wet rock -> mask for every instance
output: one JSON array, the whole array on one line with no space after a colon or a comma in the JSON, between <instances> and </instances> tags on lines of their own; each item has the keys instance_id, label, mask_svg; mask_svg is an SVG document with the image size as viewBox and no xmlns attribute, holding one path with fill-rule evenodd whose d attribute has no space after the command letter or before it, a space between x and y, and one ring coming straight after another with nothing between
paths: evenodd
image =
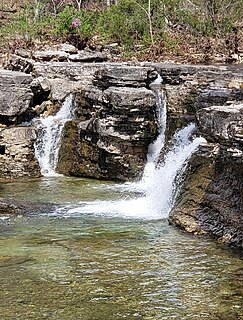
<instances>
[{"instance_id":1,"label":"wet rock","mask_svg":"<svg viewBox=\"0 0 243 320\"><path fill-rule=\"evenodd\" d=\"M210 162L206 157L194 156L190 163L190 169L186 178L183 189L175 208L170 217L170 221L190 232L197 233L208 233L219 240L241 250L243 249L243 191L242 180L243 182L242 163L242 158L236 157L230 153L223 149L219 149L218 154L214 162Z\"/></svg>"},{"instance_id":2,"label":"wet rock","mask_svg":"<svg viewBox=\"0 0 243 320\"><path fill-rule=\"evenodd\" d=\"M46 100L48 101L44 101L41 105L36 105L34 109L33 110L36 114L36 115L40 116L41 115L43 117L47 117L47 116L56 114L57 112L60 108L59 104L56 104L49 100Z\"/></svg>"},{"instance_id":3,"label":"wet rock","mask_svg":"<svg viewBox=\"0 0 243 320\"><path fill-rule=\"evenodd\" d=\"M149 144L155 137L157 128L154 115L156 106L156 100L152 91L145 88L119 87L110 87L103 91L94 86L90 86L84 93L76 95L77 114L80 120L73 121L66 124L61 148L59 153L58 172L66 174L107 179L116 180L127 180L138 176L144 165Z\"/></svg>"},{"instance_id":4,"label":"wet rock","mask_svg":"<svg viewBox=\"0 0 243 320\"><path fill-rule=\"evenodd\" d=\"M1 198L0 196L0 220L2 216L3 217L9 217L9 218L17 216L24 216L31 215L42 212L52 211L55 206L54 204L48 203L35 203L22 201L18 201L10 198Z\"/></svg>"},{"instance_id":5,"label":"wet rock","mask_svg":"<svg viewBox=\"0 0 243 320\"><path fill-rule=\"evenodd\" d=\"M6 70L0 70L0 116L17 116L25 112L30 106L33 96L33 94L30 88L30 83L33 81L32 76L21 72L10 71Z\"/></svg>"},{"instance_id":6,"label":"wet rock","mask_svg":"<svg viewBox=\"0 0 243 320\"><path fill-rule=\"evenodd\" d=\"M1 166L0 175L1 178L9 178L32 177L40 177L40 170L38 162L35 158L34 146L34 142L36 139L36 129L32 127L19 126L17 127L12 127L0 129L0 168Z\"/></svg>"},{"instance_id":7,"label":"wet rock","mask_svg":"<svg viewBox=\"0 0 243 320\"><path fill-rule=\"evenodd\" d=\"M6 216L7 215L15 215L22 214L23 212L23 207L14 203L12 200L8 199L6 199L0 198L0 216L2 215Z\"/></svg>"},{"instance_id":8,"label":"wet rock","mask_svg":"<svg viewBox=\"0 0 243 320\"><path fill-rule=\"evenodd\" d=\"M219 151L219 144L209 144L207 145L201 146L197 153L192 156L187 166L186 176L184 178L183 185L179 195L175 204L175 207L171 213L169 218L170 222L184 229L188 232L191 232L195 234L201 234L206 233L203 229L199 219L196 213L200 204L203 203L204 198L206 191L213 180L215 167L215 161L218 155Z\"/></svg>"},{"instance_id":9,"label":"wet rock","mask_svg":"<svg viewBox=\"0 0 243 320\"><path fill-rule=\"evenodd\" d=\"M190 160L187 173L181 193L177 200L175 207L170 216L170 221L186 230L197 234L204 233L208 233L219 240L241 250L243 249L243 169L243 161L242 126L243 121L242 104L237 105L213 107L199 110L197 115L199 126L204 134L212 143L204 147L196 154Z\"/></svg>"}]
</instances>

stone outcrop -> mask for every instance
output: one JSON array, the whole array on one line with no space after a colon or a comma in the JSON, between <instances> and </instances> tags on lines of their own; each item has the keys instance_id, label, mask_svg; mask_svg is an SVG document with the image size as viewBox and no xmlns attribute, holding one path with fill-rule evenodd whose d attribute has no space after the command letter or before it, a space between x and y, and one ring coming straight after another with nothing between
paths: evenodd
<instances>
[{"instance_id":1,"label":"stone outcrop","mask_svg":"<svg viewBox=\"0 0 243 320\"><path fill-rule=\"evenodd\" d=\"M198 153L191 158L183 187L170 218L171 222L190 232L200 234L204 233L209 234L235 247L242 249L243 245L242 214L243 210L242 171L243 147L242 141L243 131L243 70L242 66L194 66L170 64L144 63L133 65L133 63L99 63L82 62L81 53L72 47L56 48L56 52L62 52L65 61L52 61L60 58L39 54L38 62L24 52L19 56L13 58L10 69L31 72L31 75L19 72L2 70L0 74L0 115L1 119L0 138L0 177L5 178L28 177L36 177L40 175L39 165L35 159L33 145L36 138L36 132L29 122L23 125L22 121L31 121L33 117L53 114L57 111L67 95L73 92L76 109L76 118L65 125L57 170L63 174L117 180L126 180L138 177L144 166L148 145L157 135L157 126L155 118L155 108L156 100L150 85L159 72L163 79L162 86L167 98L169 136L177 127L197 118L199 128L197 132L207 138L208 144L201 146Z\"/></svg>"},{"instance_id":2,"label":"stone outcrop","mask_svg":"<svg viewBox=\"0 0 243 320\"><path fill-rule=\"evenodd\" d=\"M8 54L2 57L0 61L4 69L15 71L19 71L29 73L33 72L33 67L36 62L80 62L85 63L104 62L108 59L106 54L98 51L86 50L78 50L73 46L69 44L61 44L39 51L33 51L22 49L16 50L14 54Z\"/></svg>"},{"instance_id":3,"label":"stone outcrop","mask_svg":"<svg viewBox=\"0 0 243 320\"><path fill-rule=\"evenodd\" d=\"M243 104L227 106L226 107L218 106L202 109L197 113L198 120L201 131L211 143L202 147L197 154L193 156L189 163L189 167L180 196L170 217L171 222L190 232L198 234L207 233L236 248L243 249L243 157Z\"/></svg>"},{"instance_id":4,"label":"stone outcrop","mask_svg":"<svg viewBox=\"0 0 243 320\"><path fill-rule=\"evenodd\" d=\"M209 107L213 105L225 105L229 102L233 103L235 101L243 101L243 66L208 66L194 65L164 64L158 63L151 65L162 75L164 88L166 90L167 98L168 112L171 114L177 114L181 115L186 114L195 114L199 109ZM144 63L145 66L150 64Z\"/></svg>"},{"instance_id":5,"label":"stone outcrop","mask_svg":"<svg viewBox=\"0 0 243 320\"><path fill-rule=\"evenodd\" d=\"M75 103L78 119L66 124L62 145L59 154L58 172L66 174L107 179L126 180L137 177L143 168L146 157L148 145L155 138L156 132L155 114L156 104L155 94L149 89L143 86L150 83L158 74L149 68L129 67L112 68L108 67L97 72L93 81L94 85L89 87L82 93L76 95Z\"/></svg>"},{"instance_id":6,"label":"stone outcrop","mask_svg":"<svg viewBox=\"0 0 243 320\"><path fill-rule=\"evenodd\" d=\"M215 141L233 148L238 145L243 147L243 104L237 104L239 105L219 106L215 106L203 109L200 110L197 114L197 118L200 125L201 132L206 136L207 136L208 140Z\"/></svg>"},{"instance_id":7,"label":"stone outcrop","mask_svg":"<svg viewBox=\"0 0 243 320\"><path fill-rule=\"evenodd\" d=\"M0 70L0 116L11 117L17 117L27 111L33 98L33 94L30 88L30 84L33 80L32 76L21 72L13 72L5 70Z\"/></svg>"},{"instance_id":8,"label":"stone outcrop","mask_svg":"<svg viewBox=\"0 0 243 320\"><path fill-rule=\"evenodd\" d=\"M0 129L0 177L3 178L33 177L40 177L40 171L38 162L35 158L33 145L36 138L36 129L32 127L17 126L19 127L9 127Z\"/></svg>"}]
</instances>

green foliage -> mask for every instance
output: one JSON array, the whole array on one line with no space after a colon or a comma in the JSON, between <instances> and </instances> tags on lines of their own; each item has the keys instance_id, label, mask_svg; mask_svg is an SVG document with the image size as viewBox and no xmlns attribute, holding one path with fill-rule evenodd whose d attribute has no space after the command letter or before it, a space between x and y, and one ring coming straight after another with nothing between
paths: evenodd
<instances>
[{"instance_id":1,"label":"green foliage","mask_svg":"<svg viewBox=\"0 0 243 320\"><path fill-rule=\"evenodd\" d=\"M117 42L126 49L126 55L135 50L145 51L152 47L159 51L162 45L163 48L176 51L178 47L178 38L173 38L173 30L181 30L185 33L189 33L194 37L206 36L215 37L224 37L228 33L232 32L234 23L242 20L243 12L243 0L138 0L118 0L118 4L107 7L104 6L105 1L95 1L87 0L82 3L94 9L89 10L84 7L78 10L73 1L55 0L56 5L53 8L53 2L49 0L40 0L36 2L31 2L12 16L11 22L0 27L0 34L3 40L8 38L40 39L57 38L65 40L73 37L86 42L97 34L101 40L107 42ZM101 10L96 6L100 4Z\"/></svg>"},{"instance_id":2,"label":"green foliage","mask_svg":"<svg viewBox=\"0 0 243 320\"><path fill-rule=\"evenodd\" d=\"M114 5L108 8L101 13L97 23L98 27L97 29L100 34L102 39L110 41L115 41L128 48L135 44L139 41L146 39L147 36L146 19L140 8L135 5L133 0L121 0L116 6Z\"/></svg>"}]
</instances>

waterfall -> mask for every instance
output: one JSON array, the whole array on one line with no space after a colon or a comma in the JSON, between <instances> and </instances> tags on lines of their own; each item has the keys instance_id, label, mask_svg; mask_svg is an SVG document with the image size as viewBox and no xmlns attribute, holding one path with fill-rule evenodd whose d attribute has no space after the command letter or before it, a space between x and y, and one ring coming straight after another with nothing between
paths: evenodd
<instances>
[{"instance_id":1,"label":"waterfall","mask_svg":"<svg viewBox=\"0 0 243 320\"><path fill-rule=\"evenodd\" d=\"M147 161L144 170L142 181L147 179L147 177L154 175L159 158L161 150L163 149L165 143L165 139L167 119L166 96L161 86L162 82L162 78L160 76L150 85L155 95L156 99L156 118L158 130L158 135L154 142L151 143L148 148Z\"/></svg>"},{"instance_id":2,"label":"waterfall","mask_svg":"<svg viewBox=\"0 0 243 320\"><path fill-rule=\"evenodd\" d=\"M174 134L172 147L166 154L163 162L158 164L155 170L151 176L144 176L139 187L144 191L145 189L146 199L150 213L151 211L156 216L167 217L173 207L175 198L179 188L178 182L185 170L187 162L191 155L196 151L200 144L204 143L205 139L201 137L198 137L191 139L191 135L195 129L195 124L190 124L176 133Z\"/></svg>"},{"instance_id":3,"label":"waterfall","mask_svg":"<svg viewBox=\"0 0 243 320\"><path fill-rule=\"evenodd\" d=\"M59 213L64 212L66 217L73 216L77 216L81 214L91 214L108 216L113 217L121 217L129 219L142 219L151 220L167 218L174 204L175 196L179 186L177 184L186 167L187 161L190 157L205 140L204 138L198 137L192 139L191 136L195 128L195 124L190 124L174 134L173 141L173 145L169 152L165 156L163 163L159 163L151 173L151 175L145 175L138 183L130 183L108 187L107 188L118 190L127 194L125 199L110 201L84 201L79 203L79 205L74 207L70 206L61 209ZM132 194L128 200L127 191ZM102 190L107 186L101 186Z\"/></svg>"},{"instance_id":4,"label":"waterfall","mask_svg":"<svg viewBox=\"0 0 243 320\"><path fill-rule=\"evenodd\" d=\"M34 119L33 123L38 130L38 136L35 145L35 155L39 163L41 170L42 175L47 176L54 176L58 174L55 171L57 165L58 159L58 154L61 142L62 133L65 123L69 120L73 118L73 110L74 106L73 99L73 95L67 96L60 109L56 115L50 115L47 117L42 117Z\"/></svg>"},{"instance_id":5,"label":"waterfall","mask_svg":"<svg viewBox=\"0 0 243 320\"><path fill-rule=\"evenodd\" d=\"M176 194L179 189L179 183L186 166L188 160L201 144L207 141L201 137L191 137L195 129L195 125L191 123L184 128L176 132L173 137L171 143L171 147L164 156L164 160L160 161L159 157L164 147L165 142L166 124L166 99L161 87L160 77L154 84L153 89L155 93L157 102L158 138L148 147L147 163L146 163L143 175L140 181L135 183L127 183L120 185L114 185L111 187L102 186L101 189L108 188L119 190L121 193L126 192L125 199L113 201L103 201L81 202L78 206L65 208L65 216L85 214L90 214L103 215L115 217L142 219L156 219L167 218L174 204ZM128 199L127 192L131 194Z\"/></svg>"}]
</instances>

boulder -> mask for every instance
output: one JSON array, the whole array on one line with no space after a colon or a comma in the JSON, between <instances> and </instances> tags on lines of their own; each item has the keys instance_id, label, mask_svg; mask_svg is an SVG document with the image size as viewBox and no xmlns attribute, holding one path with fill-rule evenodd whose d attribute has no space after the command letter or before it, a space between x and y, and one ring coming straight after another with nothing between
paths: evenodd
<instances>
[{"instance_id":1,"label":"boulder","mask_svg":"<svg viewBox=\"0 0 243 320\"><path fill-rule=\"evenodd\" d=\"M31 75L16 71L0 70L0 116L17 116L24 113L30 106L33 96L33 94L30 88L30 84L33 79Z\"/></svg>"}]
</instances>

